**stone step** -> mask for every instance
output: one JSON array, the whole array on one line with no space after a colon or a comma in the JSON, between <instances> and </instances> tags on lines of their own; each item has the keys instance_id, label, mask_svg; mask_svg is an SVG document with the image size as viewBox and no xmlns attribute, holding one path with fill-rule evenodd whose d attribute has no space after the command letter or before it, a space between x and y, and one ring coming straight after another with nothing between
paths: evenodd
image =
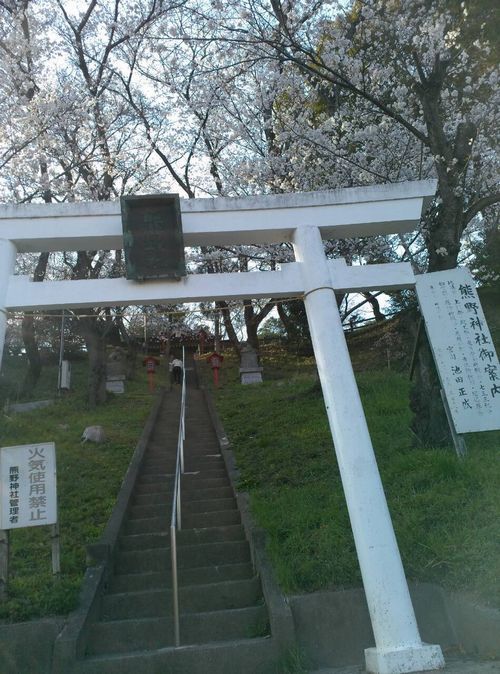
<instances>
[{"instance_id":1,"label":"stone step","mask_svg":"<svg viewBox=\"0 0 500 674\"><path fill-rule=\"evenodd\" d=\"M143 465L149 464L162 463L167 461L171 461L175 463L176 456L176 452L172 451L156 452L146 452L143 461Z\"/></svg>"},{"instance_id":2,"label":"stone step","mask_svg":"<svg viewBox=\"0 0 500 674\"><path fill-rule=\"evenodd\" d=\"M215 453L221 450L218 441L215 437L211 438L204 438L190 437L186 436L185 445L188 449L187 449L186 453L191 454Z\"/></svg>"},{"instance_id":3,"label":"stone step","mask_svg":"<svg viewBox=\"0 0 500 674\"><path fill-rule=\"evenodd\" d=\"M142 651L124 654L93 657L78 661L71 674L252 674L261 674L265 672L279 672L280 654L276 643L272 638L258 637L251 639L240 639L227 642L217 642L209 644L182 646L178 648L164 648L160 650Z\"/></svg>"},{"instance_id":4,"label":"stone step","mask_svg":"<svg viewBox=\"0 0 500 674\"><path fill-rule=\"evenodd\" d=\"M144 461L151 460L163 460L167 458L175 458L176 454L177 438L172 438L166 442L163 446L153 446L149 443L144 454Z\"/></svg>"},{"instance_id":5,"label":"stone step","mask_svg":"<svg viewBox=\"0 0 500 674\"><path fill-rule=\"evenodd\" d=\"M157 518L164 518L166 527L170 525L170 507L165 504L148 504L146 505L134 505L130 507L128 512L129 516L129 521L132 521L136 519Z\"/></svg>"},{"instance_id":6,"label":"stone step","mask_svg":"<svg viewBox=\"0 0 500 674\"><path fill-rule=\"evenodd\" d=\"M227 474L225 466L215 468L203 468L202 470L198 469L194 471L189 471L185 470L184 474L182 476L182 482L186 484L193 482L197 482L200 478L204 479L208 479L227 478Z\"/></svg>"},{"instance_id":7,"label":"stone step","mask_svg":"<svg viewBox=\"0 0 500 674\"><path fill-rule=\"evenodd\" d=\"M246 540L244 528L241 524L232 524L234 525L212 527L208 528L197 528L183 529L177 532L177 542L178 546L202 544L206 543L241 540Z\"/></svg>"},{"instance_id":8,"label":"stone step","mask_svg":"<svg viewBox=\"0 0 500 674\"><path fill-rule=\"evenodd\" d=\"M177 552L178 568L191 568L222 564L241 563L249 561L250 553L247 541L231 541L196 545L190 545L180 546ZM171 568L170 547L145 550L120 551L115 562L115 572L121 574L138 573L167 570Z\"/></svg>"},{"instance_id":9,"label":"stone step","mask_svg":"<svg viewBox=\"0 0 500 674\"><path fill-rule=\"evenodd\" d=\"M206 500L190 500L185 494L182 504L182 512L187 514L229 510L234 509L237 507L235 498L221 498ZM129 510L129 514L130 520L157 517L162 517L169 518L171 510L169 504L156 503L147 505L133 505Z\"/></svg>"},{"instance_id":10,"label":"stone step","mask_svg":"<svg viewBox=\"0 0 500 674\"><path fill-rule=\"evenodd\" d=\"M175 455L176 453L178 436L178 432L176 432L171 434L171 436L160 442L149 442L146 450L145 455L154 457L158 457L167 455Z\"/></svg>"},{"instance_id":11,"label":"stone step","mask_svg":"<svg viewBox=\"0 0 500 674\"><path fill-rule=\"evenodd\" d=\"M200 453L195 456L189 451L185 451L185 458L186 464L192 457L192 460L197 462L201 465L219 464L224 465L224 461L221 452L210 452Z\"/></svg>"},{"instance_id":12,"label":"stone step","mask_svg":"<svg viewBox=\"0 0 500 674\"><path fill-rule=\"evenodd\" d=\"M170 415L160 415L151 437L150 442L154 443L157 442L161 442L170 437L177 437L180 414L180 406L175 412Z\"/></svg>"},{"instance_id":13,"label":"stone step","mask_svg":"<svg viewBox=\"0 0 500 674\"><path fill-rule=\"evenodd\" d=\"M152 475L139 475L137 483L138 485L151 484L169 484L173 483L174 473L170 474Z\"/></svg>"},{"instance_id":14,"label":"stone step","mask_svg":"<svg viewBox=\"0 0 500 674\"><path fill-rule=\"evenodd\" d=\"M202 472L198 471L191 474L184 474L182 480L189 487L200 486L200 483L208 483L213 480L213 484L203 484L204 487L226 486L229 482L226 471L214 471L209 474L205 471ZM136 484L142 486L142 485L153 484L159 486L173 483L174 473L170 474L161 473L163 474L152 474L140 475ZM218 476L212 473L219 473Z\"/></svg>"},{"instance_id":15,"label":"stone step","mask_svg":"<svg viewBox=\"0 0 500 674\"><path fill-rule=\"evenodd\" d=\"M214 611L247 607L262 603L262 596L259 578L255 578L183 587L179 588L179 603L181 614L197 612ZM154 589L132 592L116 593L105 596L103 600L101 620L105 621L152 617L167 617L172 615L172 591L168 589Z\"/></svg>"},{"instance_id":16,"label":"stone step","mask_svg":"<svg viewBox=\"0 0 500 674\"><path fill-rule=\"evenodd\" d=\"M217 435L212 429L203 430L196 427L199 422L186 418L186 433L185 438L186 442L194 444L209 442L217 442ZM208 418L207 420L200 420L200 423L210 426L211 422Z\"/></svg>"},{"instance_id":17,"label":"stone step","mask_svg":"<svg viewBox=\"0 0 500 674\"><path fill-rule=\"evenodd\" d=\"M90 627L87 652L90 655L109 653L119 653L162 648L173 645L173 620L169 618L145 618L93 623ZM181 639L184 644L196 644L262 636L268 632L266 607L256 606L229 610L187 614L181 616L180 627Z\"/></svg>"},{"instance_id":18,"label":"stone step","mask_svg":"<svg viewBox=\"0 0 500 674\"><path fill-rule=\"evenodd\" d=\"M178 531L176 536L178 545L192 545L235 540L245 540L244 528L240 525L233 525L226 527L219 527L200 529L191 529ZM170 528L163 531L139 534L124 535L120 537L119 545L121 550L140 550L151 549L161 547L166 547L170 545Z\"/></svg>"},{"instance_id":19,"label":"stone step","mask_svg":"<svg viewBox=\"0 0 500 674\"><path fill-rule=\"evenodd\" d=\"M226 498L220 498L205 500L198 499L189 500L186 494L185 501L181 503L181 510L183 515L187 514L211 512L215 511L220 512L226 510L230 510L237 509L236 499L234 497Z\"/></svg>"},{"instance_id":20,"label":"stone step","mask_svg":"<svg viewBox=\"0 0 500 674\"><path fill-rule=\"evenodd\" d=\"M218 526L233 524L237 524L241 522L239 510L227 510L223 511L218 511L198 513L182 513L182 526L184 530L195 528L208 528Z\"/></svg>"},{"instance_id":21,"label":"stone step","mask_svg":"<svg viewBox=\"0 0 500 674\"><path fill-rule=\"evenodd\" d=\"M195 471L202 471L208 469L225 469L225 465L222 456L213 454L204 450L198 454L189 451L185 451L185 466L191 465ZM167 452L160 454L145 455L142 468L146 468L155 466L160 468L173 463L175 468L176 456L176 452Z\"/></svg>"},{"instance_id":22,"label":"stone step","mask_svg":"<svg viewBox=\"0 0 500 674\"><path fill-rule=\"evenodd\" d=\"M202 473L206 470L212 469L219 470L226 470L224 462L221 457L208 457L204 455L197 457L190 455L185 458L185 471L189 473L200 472Z\"/></svg>"},{"instance_id":23,"label":"stone step","mask_svg":"<svg viewBox=\"0 0 500 674\"><path fill-rule=\"evenodd\" d=\"M178 569L179 586L203 584L251 578L255 574L250 562L235 564L224 564L216 566L200 567L189 569ZM171 573L169 568L162 571L130 574L122 574L116 575L111 579L110 587L112 592L131 592L143 590L165 588L171 587Z\"/></svg>"},{"instance_id":24,"label":"stone step","mask_svg":"<svg viewBox=\"0 0 500 674\"><path fill-rule=\"evenodd\" d=\"M181 489L181 497L183 501L208 500L234 498L234 492L231 486L224 486L205 488L197 486L191 489L184 484Z\"/></svg>"},{"instance_id":25,"label":"stone step","mask_svg":"<svg viewBox=\"0 0 500 674\"><path fill-rule=\"evenodd\" d=\"M168 428L157 428L148 442L148 447L152 447L160 449L173 440L176 441L178 437L179 416L171 419Z\"/></svg>"},{"instance_id":26,"label":"stone step","mask_svg":"<svg viewBox=\"0 0 500 674\"><path fill-rule=\"evenodd\" d=\"M172 424L172 426L169 431L157 436L150 439L147 446L149 450L159 451L163 451L167 447L175 446L177 442L178 436L178 425L179 421L177 418Z\"/></svg>"},{"instance_id":27,"label":"stone step","mask_svg":"<svg viewBox=\"0 0 500 674\"><path fill-rule=\"evenodd\" d=\"M167 513L162 517L158 517L130 520L128 520L125 524L123 531L123 535L140 534L167 531L170 526L170 518Z\"/></svg>"},{"instance_id":28,"label":"stone step","mask_svg":"<svg viewBox=\"0 0 500 674\"><path fill-rule=\"evenodd\" d=\"M119 540L119 550L123 551L138 550L149 550L157 548L161 548L170 547L170 532L167 523L162 531L138 534L129 534L121 536Z\"/></svg>"},{"instance_id":29,"label":"stone step","mask_svg":"<svg viewBox=\"0 0 500 674\"><path fill-rule=\"evenodd\" d=\"M211 477L205 478L203 474L199 474L194 476L188 481L186 481L184 476L182 480L182 487L183 491L214 488L231 486L227 474L223 477L217 478Z\"/></svg>"},{"instance_id":30,"label":"stone step","mask_svg":"<svg viewBox=\"0 0 500 674\"><path fill-rule=\"evenodd\" d=\"M185 489L181 489L181 497L182 501L197 500L207 500L217 498L230 498L235 495L231 487L220 487L209 489L193 489L189 490ZM132 503L135 505L171 504L173 495L171 489L158 492L142 493L136 494Z\"/></svg>"},{"instance_id":31,"label":"stone step","mask_svg":"<svg viewBox=\"0 0 500 674\"><path fill-rule=\"evenodd\" d=\"M173 476L170 482L164 481L160 483L148 482L144 483L136 482L134 489L134 495L147 494L154 493L171 492L173 488L173 481L174 483Z\"/></svg>"},{"instance_id":32,"label":"stone step","mask_svg":"<svg viewBox=\"0 0 500 674\"><path fill-rule=\"evenodd\" d=\"M176 467L175 461L165 461L167 462L149 463L144 464L141 468L141 476L150 475L174 475Z\"/></svg>"},{"instance_id":33,"label":"stone step","mask_svg":"<svg viewBox=\"0 0 500 674\"><path fill-rule=\"evenodd\" d=\"M208 528L238 524L242 521L238 510L225 510L219 511L199 513L182 513L182 526L183 530ZM167 511L164 516L130 520L126 522L123 533L126 535L159 532L167 530L170 526L170 513Z\"/></svg>"}]
</instances>

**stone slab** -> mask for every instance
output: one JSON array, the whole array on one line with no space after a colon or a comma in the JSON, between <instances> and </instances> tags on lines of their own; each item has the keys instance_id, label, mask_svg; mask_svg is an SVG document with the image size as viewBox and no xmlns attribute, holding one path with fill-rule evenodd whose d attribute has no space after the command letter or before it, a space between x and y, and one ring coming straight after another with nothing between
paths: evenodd
<instances>
[{"instance_id":1,"label":"stone slab","mask_svg":"<svg viewBox=\"0 0 500 674\"><path fill-rule=\"evenodd\" d=\"M249 384L262 383L262 377L261 372L245 372L241 374L241 384Z\"/></svg>"},{"instance_id":2,"label":"stone slab","mask_svg":"<svg viewBox=\"0 0 500 674\"><path fill-rule=\"evenodd\" d=\"M64 625L64 618L55 618L21 623L0 625L0 671L4 674L50 674L52 657L54 641Z\"/></svg>"},{"instance_id":3,"label":"stone slab","mask_svg":"<svg viewBox=\"0 0 500 674\"><path fill-rule=\"evenodd\" d=\"M111 392L117 394L124 394L125 390L124 380L106 380L106 391Z\"/></svg>"},{"instance_id":4,"label":"stone slab","mask_svg":"<svg viewBox=\"0 0 500 674\"><path fill-rule=\"evenodd\" d=\"M452 659L450 660L446 659L446 665L444 670L438 670L446 674L500 674L500 662L491 662L467 659L460 660ZM309 670L307 674L366 674L365 666L353 666L334 668L324 668L316 670ZM434 672L423 672L419 674L435 674L435 669Z\"/></svg>"},{"instance_id":5,"label":"stone slab","mask_svg":"<svg viewBox=\"0 0 500 674\"><path fill-rule=\"evenodd\" d=\"M294 618L299 647L304 654L310 667L322 668L355 666L364 668L364 650L374 645L374 640L366 600L362 589L318 592L304 595L296 595L289 598ZM426 583L410 583L409 587L422 641L428 643L440 644L445 654L456 650L490 660L500 658L500 642L498 638L500 622L500 611L477 606L467 598L460 595L450 595L437 585ZM470 674L482 671L470 669ZM469 670L464 670L463 674L469 674Z\"/></svg>"},{"instance_id":6,"label":"stone slab","mask_svg":"<svg viewBox=\"0 0 500 674\"><path fill-rule=\"evenodd\" d=\"M23 403L19 403L13 404L8 407L8 411L18 413L29 412L38 409L44 408L49 406L53 404L55 400L43 400L37 401Z\"/></svg>"}]
</instances>

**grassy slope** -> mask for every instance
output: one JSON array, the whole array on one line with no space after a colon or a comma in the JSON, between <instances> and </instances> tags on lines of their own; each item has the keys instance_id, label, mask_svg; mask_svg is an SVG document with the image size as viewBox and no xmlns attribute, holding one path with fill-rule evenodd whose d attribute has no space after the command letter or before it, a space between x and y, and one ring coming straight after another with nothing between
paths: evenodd
<instances>
[{"instance_id":1,"label":"grassy slope","mask_svg":"<svg viewBox=\"0 0 500 674\"><path fill-rule=\"evenodd\" d=\"M341 485L319 386L311 362L266 358L266 381L263 385L242 387L236 381L235 370L226 373L225 387L217 394L217 403L235 450L242 475L242 487L250 492L256 520L268 531L268 546L280 582L287 593L359 585L361 581ZM500 432L470 434L467 439L470 452L465 461L458 461L452 448L436 449L413 448L409 429L408 376L382 369L356 374L406 571L409 578L438 582L449 588L466 590L485 604L500 606L499 560L500 466L498 452ZM273 379L286 374L288 379Z\"/></svg>"},{"instance_id":2,"label":"grassy slope","mask_svg":"<svg viewBox=\"0 0 500 674\"><path fill-rule=\"evenodd\" d=\"M7 601L0 604L0 619L12 621L46 615L66 613L75 607L85 567L85 546L99 537L110 514L130 458L151 406L151 397L147 392L145 376L141 371L136 381L127 383L127 393L123 396L112 396L106 405L94 411L87 410L84 397L86 372L83 364L73 369L73 392L59 400L51 407L28 413L7 415L0 412L0 446L52 441L56 443L57 460L62 574L59 579L52 578L51 572L49 527L36 527L10 531L11 547L9 597ZM105 443L98 445L90 443L80 444L80 436L85 426L98 424L104 426L107 438ZM5 394L22 374L20 361L6 362L0 395ZM53 397L57 375L56 368L47 368L35 399Z\"/></svg>"},{"instance_id":3,"label":"grassy slope","mask_svg":"<svg viewBox=\"0 0 500 674\"><path fill-rule=\"evenodd\" d=\"M236 362L227 354L223 370L224 387L217 398L242 468L242 485L251 492L254 509L259 522L268 529L270 550L283 587L289 592L358 585L360 581L352 538L313 359L297 357L275 347L264 355L266 382L261 386L240 387ZM486 603L500 606L498 571L499 460L500 433L487 433L468 437L470 453L465 462L458 462L452 450L412 449L408 430L407 381L404 376L385 370L386 352L381 348L377 361L379 369L357 375L382 475L408 575L413 578L436 580L448 586L468 589ZM66 612L75 606L85 567L85 545L98 538L108 518L129 459L151 405L143 371L136 382L128 383L126 396L115 396L105 407L90 413L84 404L85 369L82 364L73 370L73 391L50 408L28 414L7 416L0 412L0 446L45 441L56 441L62 554L62 578L55 580L50 573L50 547L47 527L11 531L11 579L8 601L0 605L0 620L15 620ZM5 359L0 381L0 411L6 398L14 400L25 368L17 359ZM104 424L108 438L104 445L80 445L79 438L85 425ZM54 397L57 376L56 368L46 368L34 399ZM354 355L359 366L373 365L374 358L364 345ZM492 330L500 330L496 297L486 298L494 311L489 320Z\"/></svg>"}]
</instances>

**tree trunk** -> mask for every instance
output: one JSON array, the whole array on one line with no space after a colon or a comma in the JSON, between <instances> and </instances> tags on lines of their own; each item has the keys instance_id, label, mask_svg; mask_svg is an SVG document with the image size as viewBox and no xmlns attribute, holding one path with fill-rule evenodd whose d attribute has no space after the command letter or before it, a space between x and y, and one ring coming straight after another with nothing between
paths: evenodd
<instances>
[{"instance_id":1,"label":"tree trunk","mask_svg":"<svg viewBox=\"0 0 500 674\"><path fill-rule=\"evenodd\" d=\"M415 381L410 393L410 407L414 415L410 427L418 440L418 444L426 446L438 446L447 445L452 441L448 422L441 397L441 388L432 353L425 332L422 333L419 348L416 358Z\"/></svg>"},{"instance_id":2,"label":"tree trunk","mask_svg":"<svg viewBox=\"0 0 500 674\"><path fill-rule=\"evenodd\" d=\"M95 407L106 402L106 340L104 336L96 323L97 319L85 317L81 319L82 323L82 330L85 340L87 348L89 361L88 384L88 401L91 408Z\"/></svg>"},{"instance_id":3,"label":"tree trunk","mask_svg":"<svg viewBox=\"0 0 500 674\"><path fill-rule=\"evenodd\" d=\"M244 316L247 335L247 342L258 354L259 350L259 340L257 332L260 322L256 315L252 304L252 300L244 300Z\"/></svg>"},{"instance_id":4,"label":"tree trunk","mask_svg":"<svg viewBox=\"0 0 500 674\"><path fill-rule=\"evenodd\" d=\"M247 336L247 341L250 346L257 352L259 352L260 343L259 342L258 333L257 335L258 326L255 322L251 322L246 324Z\"/></svg>"},{"instance_id":5,"label":"tree trunk","mask_svg":"<svg viewBox=\"0 0 500 674\"><path fill-rule=\"evenodd\" d=\"M429 148L436 159L435 164L438 181L438 193L441 203L429 217L425 236L428 255L428 273L456 268L464 224L464 197L461 182L478 129L470 122L458 124L453 143L446 135L442 117L441 96L442 84L448 64L436 58L432 72L426 77L422 76L422 86L418 89L429 139ZM412 429L421 444L435 446L451 443L451 433L440 394L441 386L426 334L423 330L416 355L415 380L410 396L410 406L414 414L411 424Z\"/></svg>"},{"instance_id":6,"label":"tree trunk","mask_svg":"<svg viewBox=\"0 0 500 674\"><path fill-rule=\"evenodd\" d=\"M22 388L22 394L25 395L31 394L35 388L41 375L42 366L36 336L34 320L32 312L26 312L22 321L22 337L28 361L28 369L25 376ZM49 258L49 252L40 253L33 276L33 282L42 282L45 276Z\"/></svg>"},{"instance_id":7,"label":"tree trunk","mask_svg":"<svg viewBox=\"0 0 500 674\"><path fill-rule=\"evenodd\" d=\"M380 305L377 298L371 293L367 292L363 292L362 295L368 302L371 306L374 316L376 322L380 322L385 320L386 316L382 313L380 309Z\"/></svg>"},{"instance_id":8,"label":"tree trunk","mask_svg":"<svg viewBox=\"0 0 500 674\"><path fill-rule=\"evenodd\" d=\"M423 330L417 348L414 384L410 393L410 407L414 415L411 424L411 428L420 444L431 446L440 446L452 443L451 432L441 396L441 385L425 330ZM454 195L446 178L442 176L439 182L443 203L431 220L428 231L427 244L429 256L428 272L444 271L456 267L460 245L461 225L463 217L463 210L460 200Z\"/></svg>"},{"instance_id":9,"label":"tree trunk","mask_svg":"<svg viewBox=\"0 0 500 674\"><path fill-rule=\"evenodd\" d=\"M42 368L40 355L36 337L33 313L25 313L22 322L22 337L28 361L28 368L22 386L22 395L25 396L32 394L40 377Z\"/></svg>"},{"instance_id":10,"label":"tree trunk","mask_svg":"<svg viewBox=\"0 0 500 674\"><path fill-rule=\"evenodd\" d=\"M227 334L235 350L239 356L241 349L241 345L231 320L229 307L225 301L216 301L215 304L217 309L221 310L222 317Z\"/></svg>"}]
</instances>

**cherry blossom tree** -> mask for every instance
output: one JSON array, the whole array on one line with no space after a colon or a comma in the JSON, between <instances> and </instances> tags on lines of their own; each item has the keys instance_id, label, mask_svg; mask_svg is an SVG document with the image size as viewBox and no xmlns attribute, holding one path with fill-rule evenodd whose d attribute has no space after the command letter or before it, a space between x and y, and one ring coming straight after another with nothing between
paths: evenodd
<instances>
[{"instance_id":1,"label":"cherry blossom tree","mask_svg":"<svg viewBox=\"0 0 500 674\"><path fill-rule=\"evenodd\" d=\"M0 139L0 152L7 170L2 174L2 187L7 199L22 202L31 201L109 200L130 189L138 189L145 184L154 190L157 167L150 164L147 144L131 120L128 109L115 94L113 67L120 48L127 43L137 43L149 27L165 13L183 2L160 3L155 0L142 4L121 0L102 4L94 0L84 6L57 2L57 10L48 12L44 0L1 2L4 59L5 85L10 95L5 100L5 113L11 121L11 132ZM78 325L86 340L90 363L89 401L92 406L105 400L105 342L110 326L106 312L83 312ZM79 251L63 256L71 278L95 278L104 274L117 274L122 264L120 251ZM35 273L43 279L48 258L41 256ZM40 174L28 169L33 163L34 150L39 158ZM46 53L51 52L53 60L49 65ZM33 40L34 33L42 38Z\"/></svg>"},{"instance_id":2,"label":"cherry blossom tree","mask_svg":"<svg viewBox=\"0 0 500 674\"><path fill-rule=\"evenodd\" d=\"M127 191L176 189L190 198L204 194L225 196L318 189L435 177L438 185L436 198L416 234L328 244L328 253L364 262L409 259L417 271L450 269L474 248L470 244L484 239L483 230L498 202L498 159L494 141L499 107L492 0L367 0L348 3L331 0L247 0L231 5L214 0L197 4L188 0L141 3L124 0L68 4L58 0L56 15L46 13L44 0L0 0L3 53L0 114L9 121L0 142L0 188L8 201L110 199ZM290 258L290 251L281 245L272 249L195 250L192 262L199 270L269 268ZM436 382L427 348L419 350L419 382L413 404L417 413L416 433L432 441L439 440L437 430L445 427L439 414L434 418ZM75 274L117 273L121 256L92 250L71 258ZM253 335L270 306L245 303L248 335ZM221 307L229 330L230 307ZM43 57L49 49L54 57L49 65ZM376 308L373 296L366 298Z\"/></svg>"},{"instance_id":3,"label":"cherry blossom tree","mask_svg":"<svg viewBox=\"0 0 500 674\"><path fill-rule=\"evenodd\" d=\"M423 220L421 234L429 272L453 268L458 262L464 234L473 221L499 202L498 159L494 141L500 107L498 97L498 72L491 39L495 8L493 3L414 0L367 0L350 4L319 0L313 3L296 0L254 0L238 4L232 13L221 3L213 2L204 17L219 27L216 38L231 45L238 60L274 62L275 104L273 110L273 133L284 150L274 174L281 171L283 189L313 189L429 177L437 178L436 199ZM443 442L445 429L436 378L428 347L419 350L418 380L412 402L416 414L413 429L428 442ZM404 238L401 243L409 256L412 248Z\"/></svg>"}]
</instances>

